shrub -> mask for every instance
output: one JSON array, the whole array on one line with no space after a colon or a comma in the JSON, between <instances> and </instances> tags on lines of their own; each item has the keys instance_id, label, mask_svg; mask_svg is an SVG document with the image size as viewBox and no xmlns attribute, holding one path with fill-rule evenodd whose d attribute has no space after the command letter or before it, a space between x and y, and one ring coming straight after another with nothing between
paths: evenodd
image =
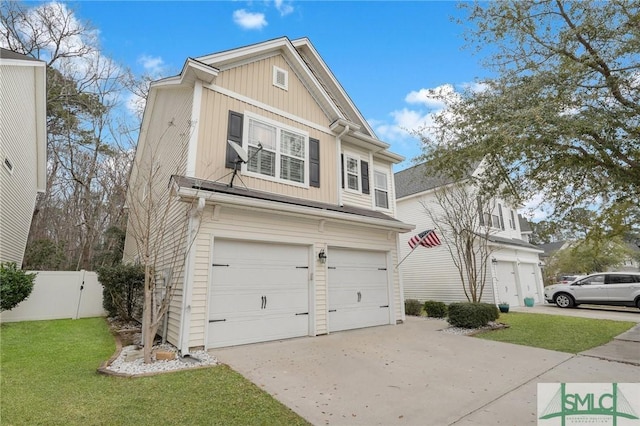
<instances>
[{"instance_id":1,"label":"shrub","mask_svg":"<svg viewBox=\"0 0 640 426\"><path fill-rule=\"evenodd\" d=\"M499 316L499 312L496 306L492 304L482 303L472 303L467 302L463 303L453 303L448 306L448 321L452 326L466 328L478 328L486 325L491 321L497 320Z\"/></svg>"},{"instance_id":2,"label":"shrub","mask_svg":"<svg viewBox=\"0 0 640 426\"><path fill-rule=\"evenodd\" d=\"M119 265L99 268L97 272L99 280L103 287L103 306L110 317L118 317L123 320L130 321L140 314L142 308L144 280L145 275L144 266L140 265L120 264Z\"/></svg>"},{"instance_id":3,"label":"shrub","mask_svg":"<svg viewBox=\"0 0 640 426\"><path fill-rule=\"evenodd\" d=\"M443 318L447 316L447 307L445 303L439 301L435 301L429 300L424 303L424 308L426 312L428 317L439 318Z\"/></svg>"},{"instance_id":4,"label":"shrub","mask_svg":"<svg viewBox=\"0 0 640 426\"><path fill-rule=\"evenodd\" d=\"M24 271L17 268L16 263L11 262L9 263L0 263L0 311L11 310L30 295L33 289L36 274L28 274Z\"/></svg>"},{"instance_id":5,"label":"shrub","mask_svg":"<svg viewBox=\"0 0 640 426\"><path fill-rule=\"evenodd\" d=\"M406 315L419 316L421 315L421 311L422 307L421 303L417 300L413 299L406 299L405 302L405 311Z\"/></svg>"}]
</instances>

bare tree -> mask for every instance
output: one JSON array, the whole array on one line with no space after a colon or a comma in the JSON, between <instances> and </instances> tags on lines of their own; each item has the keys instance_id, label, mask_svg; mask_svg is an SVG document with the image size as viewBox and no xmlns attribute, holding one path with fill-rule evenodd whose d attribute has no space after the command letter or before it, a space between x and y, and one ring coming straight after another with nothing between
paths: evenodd
<instances>
[{"instance_id":1,"label":"bare tree","mask_svg":"<svg viewBox=\"0 0 640 426\"><path fill-rule=\"evenodd\" d=\"M192 123L188 120L177 124L172 119L157 140L148 140L144 146L139 145L132 171L127 196L127 206L128 216L126 249L130 258L133 253L134 259L144 265L145 273L142 321L144 362L150 364L154 339L169 309L179 285L184 276L187 256L191 250L199 229L199 216L205 204L197 198L190 202L180 200L173 187L168 185L172 175L177 174L185 153L181 148L185 146L191 134Z\"/></svg>"},{"instance_id":2,"label":"bare tree","mask_svg":"<svg viewBox=\"0 0 640 426\"><path fill-rule=\"evenodd\" d=\"M489 243L491 228L486 220L491 220L490 213L492 209L490 197L481 197L472 181L467 180L446 185L439 188L434 192L434 199L430 202L422 202L425 211L440 233L449 252L452 260L459 274L465 296L469 302L481 302L487 280L487 269L490 263L490 256L494 250Z\"/></svg>"}]
</instances>

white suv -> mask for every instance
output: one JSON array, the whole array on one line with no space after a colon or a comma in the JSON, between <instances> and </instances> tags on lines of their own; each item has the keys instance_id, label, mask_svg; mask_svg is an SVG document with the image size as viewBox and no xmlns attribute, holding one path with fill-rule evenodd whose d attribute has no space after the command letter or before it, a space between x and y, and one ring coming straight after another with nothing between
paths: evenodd
<instances>
[{"instance_id":1,"label":"white suv","mask_svg":"<svg viewBox=\"0 0 640 426\"><path fill-rule=\"evenodd\" d=\"M546 301L563 308L572 307L582 304L591 304L625 306L634 306L640 308L640 272L610 272L592 274L568 284L558 284L545 287L544 292Z\"/></svg>"}]
</instances>

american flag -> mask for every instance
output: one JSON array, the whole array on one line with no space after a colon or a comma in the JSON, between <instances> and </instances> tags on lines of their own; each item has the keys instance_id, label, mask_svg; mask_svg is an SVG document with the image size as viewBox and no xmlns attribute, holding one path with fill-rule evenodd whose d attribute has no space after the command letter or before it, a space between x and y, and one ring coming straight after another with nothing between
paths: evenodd
<instances>
[{"instance_id":1,"label":"american flag","mask_svg":"<svg viewBox=\"0 0 640 426\"><path fill-rule=\"evenodd\" d=\"M408 242L409 245L413 250L418 244L428 248L435 247L442 244L435 231L435 230L426 230L412 237Z\"/></svg>"}]
</instances>

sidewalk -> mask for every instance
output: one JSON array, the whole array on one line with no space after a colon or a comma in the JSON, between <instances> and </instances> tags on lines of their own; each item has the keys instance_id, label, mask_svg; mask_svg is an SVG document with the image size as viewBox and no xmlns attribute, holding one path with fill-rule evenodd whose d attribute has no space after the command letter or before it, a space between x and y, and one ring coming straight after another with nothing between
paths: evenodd
<instances>
[{"instance_id":1,"label":"sidewalk","mask_svg":"<svg viewBox=\"0 0 640 426\"><path fill-rule=\"evenodd\" d=\"M614 338L613 341L601 346L579 353L581 355L625 363L640 366L640 323L633 328L622 334Z\"/></svg>"}]
</instances>

